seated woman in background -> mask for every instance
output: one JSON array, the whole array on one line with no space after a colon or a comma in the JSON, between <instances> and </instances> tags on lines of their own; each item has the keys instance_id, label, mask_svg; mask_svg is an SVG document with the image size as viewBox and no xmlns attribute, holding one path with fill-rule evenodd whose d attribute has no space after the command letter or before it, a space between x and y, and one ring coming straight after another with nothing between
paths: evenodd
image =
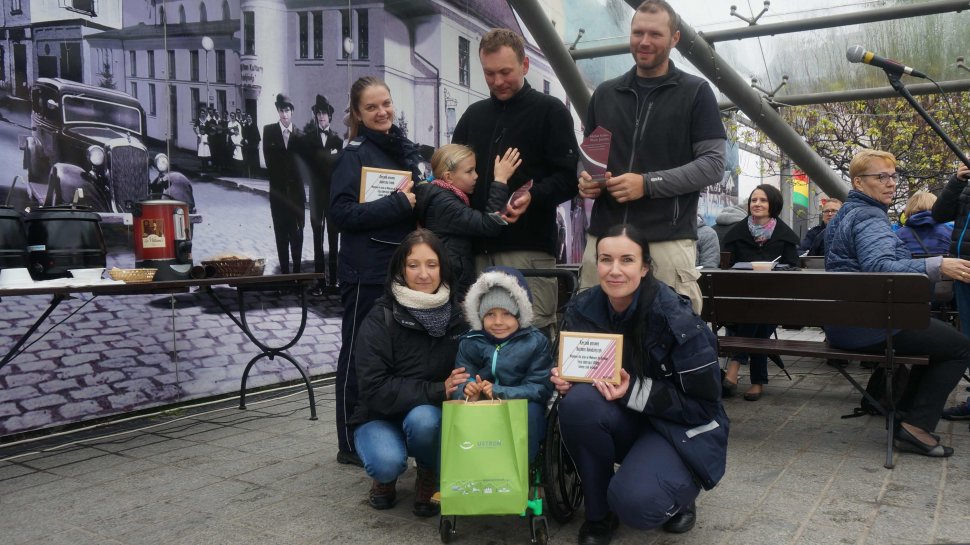
<instances>
[{"instance_id":1,"label":"seated woman in background","mask_svg":"<svg viewBox=\"0 0 970 545\"><path fill-rule=\"evenodd\" d=\"M797 249L799 242L797 235L778 217L783 207L783 198L779 189L763 183L754 189L749 198L747 219L738 223L727 232L723 244L725 251L731 252L731 265L741 262L764 261L773 261L778 258L780 263L795 267L800 264ZM755 401L760 398L768 381L767 354L751 354L750 359L751 386L744 395L744 400ZM737 388L740 367L749 360L749 354L741 353L732 355L727 365L723 382L725 395L732 395ZM727 327L728 335L759 338L769 338L777 326L770 324L743 324Z\"/></svg>"},{"instance_id":2,"label":"seated woman in background","mask_svg":"<svg viewBox=\"0 0 970 545\"><path fill-rule=\"evenodd\" d=\"M845 204L826 229L826 270L841 272L885 272L926 274L933 282L947 277L963 282L970 281L970 261L939 256L914 260L901 240L894 235L886 212L894 197L897 181L896 158L886 151L863 150L855 154L850 162L849 171L852 186ZM928 456L945 457L953 455L953 448L943 446L933 434L947 399L970 363L970 339L943 322L933 318L925 330L901 331L891 336L895 353L902 355L928 355L929 365L914 366L909 375L909 383L896 407L900 414L899 427L894 431L897 448ZM836 347L872 353L884 353L887 333L882 329L825 326L825 332L830 344Z\"/></svg>"},{"instance_id":3,"label":"seated woman in background","mask_svg":"<svg viewBox=\"0 0 970 545\"><path fill-rule=\"evenodd\" d=\"M359 388L359 403L349 423L355 427L355 445L366 472L373 480L368 499L369 505L375 509L389 509L395 505L397 478L406 471L408 456L414 456L417 466L413 513L420 517L435 516L439 507L430 500L438 490L438 475L442 403L465 383L468 377L463 368L454 369L459 336L468 329L450 290L454 280L447 252L438 238L430 231L419 229L406 236L392 257L384 295L378 299L361 324L357 345L356 370Z\"/></svg>"},{"instance_id":4,"label":"seated woman in background","mask_svg":"<svg viewBox=\"0 0 970 545\"><path fill-rule=\"evenodd\" d=\"M905 223L896 233L912 254L927 254L940 255L948 252L953 231L953 227L943 222L939 222L934 219L931 211L938 197L926 191L918 191L910 197L904 209Z\"/></svg>"}]
</instances>

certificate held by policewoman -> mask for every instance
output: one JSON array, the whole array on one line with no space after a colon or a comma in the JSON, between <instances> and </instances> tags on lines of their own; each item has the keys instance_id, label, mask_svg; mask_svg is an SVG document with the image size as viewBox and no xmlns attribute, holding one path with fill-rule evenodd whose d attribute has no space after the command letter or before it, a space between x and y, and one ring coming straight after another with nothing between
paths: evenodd
<instances>
[{"instance_id":1,"label":"certificate held by policewoman","mask_svg":"<svg viewBox=\"0 0 970 545\"><path fill-rule=\"evenodd\" d=\"M561 331L560 336L558 367L559 375L562 379L572 382L586 382L603 381L618 385L620 381L620 370L622 366L623 340L622 335Z\"/></svg>"},{"instance_id":2,"label":"certificate held by policewoman","mask_svg":"<svg viewBox=\"0 0 970 545\"><path fill-rule=\"evenodd\" d=\"M368 167L362 167L361 171L360 182L361 185L359 194L361 203L372 202L404 188L411 179L412 174L408 171L384 169Z\"/></svg>"}]
</instances>

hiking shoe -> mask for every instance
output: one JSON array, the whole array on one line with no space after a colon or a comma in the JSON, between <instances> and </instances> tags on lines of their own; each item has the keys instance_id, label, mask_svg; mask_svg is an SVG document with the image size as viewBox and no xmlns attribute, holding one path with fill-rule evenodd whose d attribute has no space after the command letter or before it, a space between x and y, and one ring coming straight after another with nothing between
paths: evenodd
<instances>
[{"instance_id":1,"label":"hiking shoe","mask_svg":"<svg viewBox=\"0 0 970 545\"><path fill-rule=\"evenodd\" d=\"M953 407L945 409L942 413L942 418L949 420L966 420L970 419L970 397L967 400Z\"/></svg>"},{"instance_id":2,"label":"hiking shoe","mask_svg":"<svg viewBox=\"0 0 970 545\"><path fill-rule=\"evenodd\" d=\"M396 500L396 480L386 483L381 483L374 480L368 496L368 504L373 508L379 510L385 510L393 507Z\"/></svg>"},{"instance_id":3,"label":"hiking shoe","mask_svg":"<svg viewBox=\"0 0 970 545\"><path fill-rule=\"evenodd\" d=\"M363 462L356 453L352 452L343 451L339 451L336 458L337 462L341 464L354 465L359 467L363 467Z\"/></svg>"},{"instance_id":4,"label":"hiking shoe","mask_svg":"<svg viewBox=\"0 0 970 545\"><path fill-rule=\"evenodd\" d=\"M432 470L418 467L415 488L415 500L412 512L415 516L422 517L429 517L437 515L440 511L440 505L434 502L433 498L439 490L439 481L438 474Z\"/></svg>"}]
</instances>

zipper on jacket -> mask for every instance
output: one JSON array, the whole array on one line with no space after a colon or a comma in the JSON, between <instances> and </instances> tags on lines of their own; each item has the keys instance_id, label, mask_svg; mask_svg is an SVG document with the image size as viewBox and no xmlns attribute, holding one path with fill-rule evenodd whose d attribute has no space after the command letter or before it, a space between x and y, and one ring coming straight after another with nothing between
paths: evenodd
<instances>
[{"instance_id":1,"label":"zipper on jacket","mask_svg":"<svg viewBox=\"0 0 970 545\"><path fill-rule=\"evenodd\" d=\"M510 341L507 340L496 346L493 352L491 360L491 369L494 380L494 385L500 385L498 376L497 375L497 361L500 350Z\"/></svg>"}]
</instances>

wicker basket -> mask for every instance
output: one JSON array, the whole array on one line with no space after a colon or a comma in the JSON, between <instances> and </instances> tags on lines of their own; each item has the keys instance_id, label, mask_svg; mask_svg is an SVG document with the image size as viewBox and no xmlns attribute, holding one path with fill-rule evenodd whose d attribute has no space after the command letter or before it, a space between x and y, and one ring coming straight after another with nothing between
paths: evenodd
<instances>
[{"instance_id":1,"label":"wicker basket","mask_svg":"<svg viewBox=\"0 0 970 545\"><path fill-rule=\"evenodd\" d=\"M251 276L261 276L264 274L265 266L265 258L255 258L252 268L248 275Z\"/></svg>"},{"instance_id":2,"label":"wicker basket","mask_svg":"<svg viewBox=\"0 0 970 545\"><path fill-rule=\"evenodd\" d=\"M226 259L222 260L202 261L201 264L206 267L210 266L214 268L216 272L216 277L237 277L250 275L254 265L254 259Z\"/></svg>"},{"instance_id":3,"label":"wicker basket","mask_svg":"<svg viewBox=\"0 0 970 545\"><path fill-rule=\"evenodd\" d=\"M126 283L140 283L151 282L157 273L157 269L153 268L123 269L113 268L108 271L111 279L124 281Z\"/></svg>"}]
</instances>

